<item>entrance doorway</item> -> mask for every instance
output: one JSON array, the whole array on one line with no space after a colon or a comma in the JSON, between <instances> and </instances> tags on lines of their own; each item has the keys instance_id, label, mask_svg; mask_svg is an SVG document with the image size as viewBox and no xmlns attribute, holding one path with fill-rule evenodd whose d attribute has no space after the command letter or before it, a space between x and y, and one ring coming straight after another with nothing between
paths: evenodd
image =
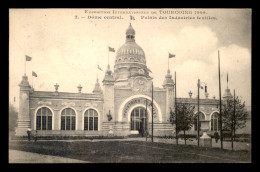
<instances>
[{"instance_id":1,"label":"entrance doorway","mask_svg":"<svg viewBox=\"0 0 260 172\"><path fill-rule=\"evenodd\" d=\"M148 121L147 114L145 108L141 107L136 107L136 108L132 110L131 115L131 125L130 123L131 127L130 126L131 130L131 134L143 134L139 132L143 132L147 130L148 125Z\"/></svg>"}]
</instances>

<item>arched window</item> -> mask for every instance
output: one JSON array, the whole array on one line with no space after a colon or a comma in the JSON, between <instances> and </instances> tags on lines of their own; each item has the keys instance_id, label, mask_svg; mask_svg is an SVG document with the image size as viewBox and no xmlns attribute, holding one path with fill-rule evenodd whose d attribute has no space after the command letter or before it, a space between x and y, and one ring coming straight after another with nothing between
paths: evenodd
<instances>
[{"instance_id":1,"label":"arched window","mask_svg":"<svg viewBox=\"0 0 260 172\"><path fill-rule=\"evenodd\" d=\"M52 130L52 113L50 109L46 107L43 107L39 109L38 110L36 114L36 130Z\"/></svg>"},{"instance_id":2,"label":"arched window","mask_svg":"<svg viewBox=\"0 0 260 172\"><path fill-rule=\"evenodd\" d=\"M205 119L205 115L201 112L199 114L199 128L201 128L201 124L200 120L204 120ZM194 130L197 131L197 114L199 113L196 113L194 121Z\"/></svg>"},{"instance_id":3,"label":"arched window","mask_svg":"<svg viewBox=\"0 0 260 172\"><path fill-rule=\"evenodd\" d=\"M76 118L75 111L71 108L68 108L64 109L61 113L61 130L75 130L75 126Z\"/></svg>"},{"instance_id":4,"label":"arched window","mask_svg":"<svg viewBox=\"0 0 260 172\"><path fill-rule=\"evenodd\" d=\"M219 116L218 112L214 112L211 116L211 131L219 131L220 127Z\"/></svg>"},{"instance_id":5,"label":"arched window","mask_svg":"<svg viewBox=\"0 0 260 172\"><path fill-rule=\"evenodd\" d=\"M98 114L96 110L92 109L87 109L89 110L85 111L84 116L84 130L93 131L97 131L98 129Z\"/></svg>"}]
</instances>

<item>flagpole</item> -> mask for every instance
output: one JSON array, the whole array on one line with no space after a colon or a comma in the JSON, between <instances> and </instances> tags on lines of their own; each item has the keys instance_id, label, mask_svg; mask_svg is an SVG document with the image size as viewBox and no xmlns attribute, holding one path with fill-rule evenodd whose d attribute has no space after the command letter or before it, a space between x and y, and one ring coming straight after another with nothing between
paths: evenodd
<instances>
[{"instance_id":1,"label":"flagpole","mask_svg":"<svg viewBox=\"0 0 260 172\"><path fill-rule=\"evenodd\" d=\"M152 143L153 141L153 81L152 83Z\"/></svg>"},{"instance_id":2,"label":"flagpole","mask_svg":"<svg viewBox=\"0 0 260 172\"><path fill-rule=\"evenodd\" d=\"M235 120L236 116L236 109L234 109L235 113L234 111L234 132L233 130L234 134L234 142L235 140L235 136L236 138L235 133L236 128L235 130L236 122ZM235 88L234 90L234 100L236 106L235 92Z\"/></svg>"},{"instance_id":3,"label":"flagpole","mask_svg":"<svg viewBox=\"0 0 260 172\"><path fill-rule=\"evenodd\" d=\"M221 102L221 86L220 71L220 58L219 49L218 52L218 64L219 78L219 102L220 106L219 110L220 118L220 137L221 145L221 149L223 149L223 142L222 127L222 109L221 105L222 107Z\"/></svg>"},{"instance_id":4,"label":"flagpole","mask_svg":"<svg viewBox=\"0 0 260 172\"><path fill-rule=\"evenodd\" d=\"M200 122L199 124L200 120L199 122L200 108L200 96L199 98L200 94L199 96L200 91L199 93L200 89L199 91L200 87L200 79L198 79L198 111L197 115L198 113L197 118L197 144L199 148L200 142L199 144L200 138Z\"/></svg>"},{"instance_id":5,"label":"flagpole","mask_svg":"<svg viewBox=\"0 0 260 172\"><path fill-rule=\"evenodd\" d=\"M145 123L145 129L144 127L145 131L146 135L145 133L146 136L146 142L147 140L147 134L148 136L147 132L148 134L147 129L147 123L149 120L148 121L147 108L147 97L146 99L146 103L145 114L146 118L144 119L146 120Z\"/></svg>"},{"instance_id":6,"label":"flagpole","mask_svg":"<svg viewBox=\"0 0 260 172\"><path fill-rule=\"evenodd\" d=\"M168 58L168 71L169 69L169 56Z\"/></svg>"},{"instance_id":7,"label":"flagpole","mask_svg":"<svg viewBox=\"0 0 260 172\"><path fill-rule=\"evenodd\" d=\"M233 129L232 134L232 146L231 144L232 148L232 152L233 150L233 144L235 137L234 139L235 131L235 118L236 108L235 95L235 88L234 91L234 111L232 123L232 128L233 126L232 131Z\"/></svg>"},{"instance_id":8,"label":"flagpole","mask_svg":"<svg viewBox=\"0 0 260 172\"><path fill-rule=\"evenodd\" d=\"M176 70L175 73L175 113L176 117L175 115L176 127L176 145L178 145L178 139L177 126L177 105L176 92L176 82L177 84L176 79Z\"/></svg>"},{"instance_id":9,"label":"flagpole","mask_svg":"<svg viewBox=\"0 0 260 172\"><path fill-rule=\"evenodd\" d=\"M24 74L26 77L26 57L25 60L25 65Z\"/></svg>"},{"instance_id":10,"label":"flagpole","mask_svg":"<svg viewBox=\"0 0 260 172\"><path fill-rule=\"evenodd\" d=\"M109 50L108 52L108 66L109 64Z\"/></svg>"},{"instance_id":11,"label":"flagpole","mask_svg":"<svg viewBox=\"0 0 260 172\"><path fill-rule=\"evenodd\" d=\"M97 65L97 70L96 68L97 72L97 79L98 77L98 69L99 65Z\"/></svg>"}]
</instances>

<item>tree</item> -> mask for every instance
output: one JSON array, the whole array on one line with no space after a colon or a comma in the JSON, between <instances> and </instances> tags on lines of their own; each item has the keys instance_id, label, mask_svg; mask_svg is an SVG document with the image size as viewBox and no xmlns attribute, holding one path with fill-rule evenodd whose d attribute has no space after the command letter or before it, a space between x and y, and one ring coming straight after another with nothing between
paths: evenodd
<instances>
[{"instance_id":1,"label":"tree","mask_svg":"<svg viewBox=\"0 0 260 172\"><path fill-rule=\"evenodd\" d=\"M235 138L235 133L237 129L240 129L245 127L246 122L248 115L248 113L245 107L245 102L242 103L241 98L240 100L237 96L235 99L235 104L233 99L226 100L228 101L223 105L222 118L223 129L226 130L230 131L234 133L233 138ZM234 103L235 105L235 114L234 111Z\"/></svg>"},{"instance_id":2,"label":"tree","mask_svg":"<svg viewBox=\"0 0 260 172\"><path fill-rule=\"evenodd\" d=\"M171 108L170 111L170 123L171 121L172 125L175 125L175 130L177 133L177 134L181 131L183 131L184 135L185 145L186 143L186 137L185 132L186 130L190 130L192 128L194 121L194 112L195 106L191 106L190 104L186 104L182 103L183 104L176 104L177 118L177 129L176 126L176 115L175 111L173 112Z\"/></svg>"},{"instance_id":3,"label":"tree","mask_svg":"<svg viewBox=\"0 0 260 172\"><path fill-rule=\"evenodd\" d=\"M15 131L15 127L17 126L18 113L15 107L11 104L9 104L9 132L11 132Z\"/></svg>"}]
</instances>

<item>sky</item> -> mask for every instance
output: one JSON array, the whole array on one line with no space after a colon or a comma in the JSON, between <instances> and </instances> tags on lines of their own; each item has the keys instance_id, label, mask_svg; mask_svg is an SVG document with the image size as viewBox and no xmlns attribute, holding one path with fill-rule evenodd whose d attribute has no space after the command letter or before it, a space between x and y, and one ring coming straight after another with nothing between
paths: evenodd
<instances>
[{"instance_id":1,"label":"sky","mask_svg":"<svg viewBox=\"0 0 260 172\"><path fill-rule=\"evenodd\" d=\"M218 78L218 49L220 53L221 79L222 96L227 86L227 72L228 74L228 85L233 96L233 90L245 102L247 106L251 106L251 9L245 9L9 9L9 102L18 108L19 102L19 85L25 72L25 55L32 57L32 61L26 62L26 74L30 83L34 86L35 91L55 91L54 85L58 83L60 92L78 92L77 86L81 84L83 93L92 93L97 78L102 82L105 72L97 70L97 64L105 71L109 62L113 72L114 61L116 53L108 52L108 46L112 47L117 51L125 42L125 32L131 22L136 34L135 39L137 44L142 47L145 53L147 67L152 71L151 76L155 87L162 87L168 65L168 52L176 55L169 60L170 69L173 79L175 70L177 77L177 97L187 98L189 90L193 93L193 97L197 97L197 83L199 78L201 82L207 83L209 98L214 96L218 99L219 95ZM172 19L172 17L194 17L197 19ZM113 14L113 10L119 12L128 12L128 14ZM105 17L122 17L119 19L105 19ZM205 98L204 91L200 90L200 97ZM38 77L32 77L32 71L37 73ZM195 14L196 10L206 14ZM208 19L199 19L195 17L208 17ZM134 16L135 20L130 20L130 15ZM88 15L96 18L88 19ZM159 19L160 15L165 19Z\"/></svg>"}]
</instances>

